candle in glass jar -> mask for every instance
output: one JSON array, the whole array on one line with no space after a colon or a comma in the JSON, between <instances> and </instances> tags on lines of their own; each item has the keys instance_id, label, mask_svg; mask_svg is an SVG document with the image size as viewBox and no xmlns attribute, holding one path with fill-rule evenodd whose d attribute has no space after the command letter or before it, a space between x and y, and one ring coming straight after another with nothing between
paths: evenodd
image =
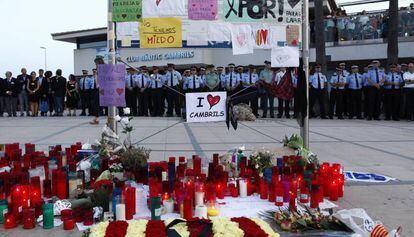
<instances>
[{"instance_id":1,"label":"candle in glass jar","mask_svg":"<svg viewBox=\"0 0 414 237\"><path fill-rule=\"evenodd\" d=\"M320 186L318 185L312 185L311 188L310 205L311 208L319 208L319 204Z\"/></svg>"},{"instance_id":2,"label":"candle in glass jar","mask_svg":"<svg viewBox=\"0 0 414 237\"><path fill-rule=\"evenodd\" d=\"M197 205L195 208L195 212L194 217L195 217L203 219L207 219L207 207L204 205Z\"/></svg>"},{"instance_id":3,"label":"candle in glass jar","mask_svg":"<svg viewBox=\"0 0 414 237\"><path fill-rule=\"evenodd\" d=\"M307 186L306 185L302 185L300 191L300 202L303 203L308 203L309 201L309 190Z\"/></svg>"},{"instance_id":4,"label":"candle in glass jar","mask_svg":"<svg viewBox=\"0 0 414 237\"><path fill-rule=\"evenodd\" d=\"M212 202L207 204L207 213L208 217L214 217L219 215L220 214L220 210L219 209L216 205L217 204Z\"/></svg>"},{"instance_id":5,"label":"candle in glass jar","mask_svg":"<svg viewBox=\"0 0 414 237\"><path fill-rule=\"evenodd\" d=\"M189 220L193 218L193 205L192 198L188 196L187 195L184 199L183 204L183 218L187 220Z\"/></svg>"},{"instance_id":6,"label":"candle in glass jar","mask_svg":"<svg viewBox=\"0 0 414 237\"><path fill-rule=\"evenodd\" d=\"M344 191L344 175L342 174L340 174L337 180L338 184L338 197L343 197Z\"/></svg>"},{"instance_id":7,"label":"candle in glass jar","mask_svg":"<svg viewBox=\"0 0 414 237\"><path fill-rule=\"evenodd\" d=\"M174 203L172 199L167 199L169 200L164 200L163 203L164 209L166 214L167 213L173 213L174 211Z\"/></svg>"},{"instance_id":8,"label":"candle in glass jar","mask_svg":"<svg viewBox=\"0 0 414 237\"><path fill-rule=\"evenodd\" d=\"M204 203L204 198L205 194L204 191L199 191L195 192L195 203L196 207L198 205L203 205Z\"/></svg>"},{"instance_id":9,"label":"candle in glass jar","mask_svg":"<svg viewBox=\"0 0 414 237\"><path fill-rule=\"evenodd\" d=\"M246 197L247 197L247 181L245 179L241 179L240 181L239 179L239 196L243 198Z\"/></svg>"},{"instance_id":10,"label":"candle in glass jar","mask_svg":"<svg viewBox=\"0 0 414 237\"><path fill-rule=\"evenodd\" d=\"M5 221L4 222L4 228L7 229L15 228L17 225L17 223L13 214L14 213L6 213L4 217Z\"/></svg>"},{"instance_id":11,"label":"candle in glass jar","mask_svg":"<svg viewBox=\"0 0 414 237\"><path fill-rule=\"evenodd\" d=\"M284 190L282 186L279 185L275 187L275 202L276 206L283 206L284 198L283 199L284 195Z\"/></svg>"},{"instance_id":12,"label":"candle in glass jar","mask_svg":"<svg viewBox=\"0 0 414 237\"><path fill-rule=\"evenodd\" d=\"M288 202L289 202L290 197L289 193L290 189L290 182L286 180L285 180L281 182L283 189L283 202L287 203Z\"/></svg>"},{"instance_id":13,"label":"candle in glass jar","mask_svg":"<svg viewBox=\"0 0 414 237\"><path fill-rule=\"evenodd\" d=\"M292 192L294 191L289 191L290 198L289 201L289 210L294 211L296 211L296 193Z\"/></svg>"},{"instance_id":14,"label":"candle in glass jar","mask_svg":"<svg viewBox=\"0 0 414 237\"><path fill-rule=\"evenodd\" d=\"M22 217L23 227L25 229L31 229L35 228L35 211L31 209L24 209L23 212L23 219Z\"/></svg>"},{"instance_id":15,"label":"candle in glass jar","mask_svg":"<svg viewBox=\"0 0 414 237\"><path fill-rule=\"evenodd\" d=\"M43 228L46 229L50 229L54 227L54 211L52 202L47 204L43 205Z\"/></svg>"},{"instance_id":16,"label":"candle in glass jar","mask_svg":"<svg viewBox=\"0 0 414 237\"><path fill-rule=\"evenodd\" d=\"M261 179L260 182L259 187L260 195L260 199L268 199L268 187L266 179Z\"/></svg>"},{"instance_id":17,"label":"candle in glass jar","mask_svg":"<svg viewBox=\"0 0 414 237\"><path fill-rule=\"evenodd\" d=\"M120 204L116 204L116 220L119 221L124 221L126 220L125 211L125 204L121 203Z\"/></svg>"},{"instance_id":18,"label":"candle in glass jar","mask_svg":"<svg viewBox=\"0 0 414 237\"><path fill-rule=\"evenodd\" d=\"M223 185L221 185L220 183L216 185L216 197L219 199L223 199L224 197L224 189Z\"/></svg>"},{"instance_id":19,"label":"candle in glass jar","mask_svg":"<svg viewBox=\"0 0 414 237\"><path fill-rule=\"evenodd\" d=\"M151 216L151 220L160 220L161 216L161 201L160 197L151 197Z\"/></svg>"},{"instance_id":20,"label":"candle in glass jar","mask_svg":"<svg viewBox=\"0 0 414 237\"><path fill-rule=\"evenodd\" d=\"M68 219L63 222L64 228L64 230L73 230L75 226L75 221L72 219Z\"/></svg>"},{"instance_id":21,"label":"candle in glass jar","mask_svg":"<svg viewBox=\"0 0 414 237\"><path fill-rule=\"evenodd\" d=\"M330 183L329 192L329 199L332 201L337 201L338 199L338 182L335 180L334 180Z\"/></svg>"}]
</instances>

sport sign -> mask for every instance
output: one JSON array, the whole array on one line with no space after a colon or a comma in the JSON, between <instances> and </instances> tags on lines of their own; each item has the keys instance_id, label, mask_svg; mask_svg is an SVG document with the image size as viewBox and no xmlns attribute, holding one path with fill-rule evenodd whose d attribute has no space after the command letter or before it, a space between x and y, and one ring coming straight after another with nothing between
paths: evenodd
<instances>
[{"instance_id":1,"label":"sport sign","mask_svg":"<svg viewBox=\"0 0 414 237\"><path fill-rule=\"evenodd\" d=\"M226 104L227 96L226 92L204 92L200 93L186 93L186 114L187 122L209 122L226 121Z\"/></svg>"}]
</instances>

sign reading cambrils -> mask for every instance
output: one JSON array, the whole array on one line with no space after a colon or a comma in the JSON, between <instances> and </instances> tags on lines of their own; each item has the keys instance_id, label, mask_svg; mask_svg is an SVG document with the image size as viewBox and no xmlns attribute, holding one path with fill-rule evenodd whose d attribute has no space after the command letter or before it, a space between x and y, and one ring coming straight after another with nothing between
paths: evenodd
<instances>
[{"instance_id":1,"label":"sign reading cambrils","mask_svg":"<svg viewBox=\"0 0 414 237\"><path fill-rule=\"evenodd\" d=\"M181 18L145 18L140 25L140 48L182 48L182 23Z\"/></svg>"},{"instance_id":2,"label":"sign reading cambrils","mask_svg":"<svg viewBox=\"0 0 414 237\"><path fill-rule=\"evenodd\" d=\"M186 93L186 116L187 122L209 122L226 121L226 104L227 96L226 92L205 92L201 93Z\"/></svg>"},{"instance_id":3,"label":"sign reading cambrils","mask_svg":"<svg viewBox=\"0 0 414 237\"><path fill-rule=\"evenodd\" d=\"M125 97L125 64L118 64L114 65L110 64L103 64L98 66L98 74L100 106L111 106L124 107L126 106Z\"/></svg>"},{"instance_id":4,"label":"sign reading cambrils","mask_svg":"<svg viewBox=\"0 0 414 237\"><path fill-rule=\"evenodd\" d=\"M140 21L142 16L142 7L141 0L113 0L112 20L115 22L129 22Z\"/></svg>"},{"instance_id":5,"label":"sign reading cambrils","mask_svg":"<svg viewBox=\"0 0 414 237\"><path fill-rule=\"evenodd\" d=\"M280 23L281 24L301 24L302 0L223 0L223 20L231 22L271 22L274 24Z\"/></svg>"}]
</instances>

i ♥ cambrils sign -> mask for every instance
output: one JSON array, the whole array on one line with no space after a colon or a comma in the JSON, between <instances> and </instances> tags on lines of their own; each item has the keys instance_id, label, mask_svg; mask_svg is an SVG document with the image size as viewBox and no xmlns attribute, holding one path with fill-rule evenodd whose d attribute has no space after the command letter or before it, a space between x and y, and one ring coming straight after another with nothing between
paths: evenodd
<instances>
[{"instance_id":1,"label":"i \u2665 cambrils sign","mask_svg":"<svg viewBox=\"0 0 414 237\"><path fill-rule=\"evenodd\" d=\"M186 93L186 116L187 122L209 122L226 121L226 104L227 96L226 92L205 92L201 93Z\"/></svg>"}]
</instances>

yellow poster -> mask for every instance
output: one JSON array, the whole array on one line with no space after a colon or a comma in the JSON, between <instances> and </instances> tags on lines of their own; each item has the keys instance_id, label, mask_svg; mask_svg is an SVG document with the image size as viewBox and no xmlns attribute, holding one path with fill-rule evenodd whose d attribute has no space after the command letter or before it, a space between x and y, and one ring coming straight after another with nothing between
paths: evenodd
<instances>
[{"instance_id":1,"label":"yellow poster","mask_svg":"<svg viewBox=\"0 0 414 237\"><path fill-rule=\"evenodd\" d=\"M140 24L140 48L182 48L182 23L181 18L144 18Z\"/></svg>"}]
</instances>

